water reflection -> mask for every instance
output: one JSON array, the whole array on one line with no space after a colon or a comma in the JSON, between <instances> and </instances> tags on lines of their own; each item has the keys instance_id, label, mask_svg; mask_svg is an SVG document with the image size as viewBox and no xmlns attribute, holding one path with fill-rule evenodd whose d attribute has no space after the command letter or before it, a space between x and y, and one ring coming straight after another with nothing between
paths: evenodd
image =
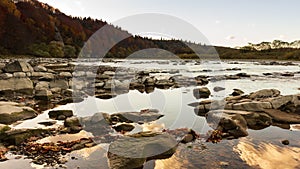
<instances>
[{"instance_id":1,"label":"water reflection","mask_svg":"<svg viewBox=\"0 0 300 169\"><path fill-rule=\"evenodd\" d=\"M258 167L264 169L268 169L289 168L291 169L296 168L294 169L299 168L300 163L299 159L300 149L299 147L282 147L269 143L262 142L257 145L253 145L248 139L241 139L237 146L234 147L234 151L238 153L239 154L241 159L245 161L246 163L252 167Z\"/></svg>"}]
</instances>

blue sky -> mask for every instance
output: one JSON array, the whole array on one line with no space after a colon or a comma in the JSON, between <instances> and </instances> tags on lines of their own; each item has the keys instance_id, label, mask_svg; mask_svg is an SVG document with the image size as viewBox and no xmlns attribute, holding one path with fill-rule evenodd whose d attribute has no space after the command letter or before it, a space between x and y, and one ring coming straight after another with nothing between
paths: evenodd
<instances>
[{"instance_id":1,"label":"blue sky","mask_svg":"<svg viewBox=\"0 0 300 169\"><path fill-rule=\"evenodd\" d=\"M170 1L164 0L128 0L126 1L118 0L41 0L69 15L78 16L89 16L107 21L107 22L112 23L124 17L136 14L149 13L159 13L171 15L182 19L193 25L206 36L210 43L216 45L229 46L233 47L246 45L248 42L257 43L264 41L270 41L277 39L288 41L300 40L300 9L300 0L185 0L174 0Z\"/></svg>"}]
</instances>

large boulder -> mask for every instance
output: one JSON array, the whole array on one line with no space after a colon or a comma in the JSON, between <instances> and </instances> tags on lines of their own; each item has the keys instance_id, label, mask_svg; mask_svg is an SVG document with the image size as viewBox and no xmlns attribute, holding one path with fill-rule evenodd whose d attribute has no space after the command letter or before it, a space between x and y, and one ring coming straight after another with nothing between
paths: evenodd
<instances>
[{"instance_id":1,"label":"large boulder","mask_svg":"<svg viewBox=\"0 0 300 169\"><path fill-rule=\"evenodd\" d=\"M8 73L21 72L33 72L33 69L29 63L22 61L14 61L14 62L7 64L3 69L4 71Z\"/></svg>"},{"instance_id":2,"label":"large boulder","mask_svg":"<svg viewBox=\"0 0 300 169\"><path fill-rule=\"evenodd\" d=\"M29 119L36 117L38 113L34 110L32 108L23 106L20 104L12 102L0 102L0 123L5 124L11 124L20 120L24 120Z\"/></svg>"},{"instance_id":3,"label":"large boulder","mask_svg":"<svg viewBox=\"0 0 300 169\"><path fill-rule=\"evenodd\" d=\"M168 134L162 133L144 132L126 136L121 138L110 144L108 152L108 156L110 167L113 169L137 168L142 168L145 162L150 160L159 159L163 159L170 158L175 152L177 148L177 142L174 137Z\"/></svg>"},{"instance_id":4,"label":"large boulder","mask_svg":"<svg viewBox=\"0 0 300 169\"><path fill-rule=\"evenodd\" d=\"M206 119L208 123L212 128L222 131L222 132L227 134L236 138L241 137L247 136L248 135L247 128L247 122L246 120L241 114L237 113L233 114L225 113L222 111L211 111L206 114Z\"/></svg>"},{"instance_id":5,"label":"large boulder","mask_svg":"<svg viewBox=\"0 0 300 169\"><path fill-rule=\"evenodd\" d=\"M265 98L276 97L280 95L280 91L276 89L264 89L262 90L261 90L251 93L249 96L250 99L254 99Z\"/></svg>"},{"instance_id":6,"label":"large boulder","mask_svg":"<svg viewBox=\"0 0 300 169\"><path fill-rule=\"evenodd\" d=\"M247 125L248 128L257 130L258 129L262 129L267 127L271 125L272 123L272 118L268 115L265 113L258 112L260 113L247 111L233 110L215 110L210 112L211 113L220 113L232 115L236 115L237 114L243 116L246 121Z\"/></svg>"},{"instance_id":7,"label":"large boulder","mask_svg":"<svg viewBox=\"0 0 300 169\"><path fill-rule=\"evenodd\" d=\"M33 82L28 78L9 78L11 79L4 80L0 80L0 91L9 91L21 93L28 94L32 94L33 90Z\"/></svg>"}]
</instances>

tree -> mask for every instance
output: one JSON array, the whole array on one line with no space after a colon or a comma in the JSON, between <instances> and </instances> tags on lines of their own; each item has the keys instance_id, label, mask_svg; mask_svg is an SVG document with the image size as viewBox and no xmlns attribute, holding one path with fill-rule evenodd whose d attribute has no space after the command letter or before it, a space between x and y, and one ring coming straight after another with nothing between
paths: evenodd
<instances>
[{"instance_id":1,"label":"tree","mask_svg":"<svg viewBox=\"0 0 300 169\"><path fill-rule=\"evenodd\" d=\"M42 57L51 57L50 53L49 52L49 47L48 45L44 43L39 43L41 44L33 44L30 46L29 46L28 50L29 48L29 54L31 54L35 56Z\"/></svg>"},{"instance_id":2,"label":"tree","mask_svg":"<svg viewBox=\"0 0 300 169\"><path fill-rule=\"evenodd\" d=\"M62 42L56 41L51 41L49 45L49 52L52 57L64 57L64 44Z\"/></svg>"},{"instance_id":3,"label":"tree","mask_svg":"<svg viewBox=\"0 0 300 169\"><path fill-rule=\"evenodd\" d=\"M69 45L65 45L64 48L64 56L67 57L75 57L76 55L76 50L74 46Z\"/></svg>"}]
</instances>

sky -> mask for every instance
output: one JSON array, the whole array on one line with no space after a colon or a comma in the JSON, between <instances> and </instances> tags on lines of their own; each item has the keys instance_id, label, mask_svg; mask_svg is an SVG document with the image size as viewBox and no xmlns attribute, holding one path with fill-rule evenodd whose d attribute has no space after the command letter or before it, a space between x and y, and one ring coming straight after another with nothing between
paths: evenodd
<instances>
[{"instance_id":1,"label":"sky","mask_svg":"<svg viewBox=\"0 0 300 169\"><path fill-rule=\"evenodd\" d=\"M290 42L296 40L300 40L300 9L300 0L184 0L133 0L45 0L38 0L52 6L69 15L75 16L90 17L104 20L109 23L113 23L118 20L135 14L152 13L165 14L180 18L196 27L209 41L213 45L234 47L247 45L249 43L259 43L263 41L272 41L276 39Z\"/></svg>"}]
</instances>

